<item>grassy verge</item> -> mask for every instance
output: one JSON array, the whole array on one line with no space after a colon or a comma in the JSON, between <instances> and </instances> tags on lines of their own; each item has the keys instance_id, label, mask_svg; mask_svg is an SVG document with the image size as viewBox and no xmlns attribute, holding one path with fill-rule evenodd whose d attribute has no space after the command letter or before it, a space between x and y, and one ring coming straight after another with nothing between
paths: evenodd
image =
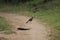
<instances>
[{"instance_id":1,"label":"grassy verge","mask_svg":"<svg viewBox=\"0 0 60 40\"><path fill-rule=\"evenodd\" d=\"M3 30L1 31L8 30L10 29L10 25L9 24L7 20L6 22L6 19L2 17L0 17L0 31Z\"/></svg>"},{"instance_id":2,"label":"grassy verge","mask_svg":"<svg viewBox=\"0 0 60 40\"><path fill-rule=\"evenodd\" d=\"M3 17L0 16L0 33L9 34L13 33L12 29L11 31L11 26L7 20Z\"/></svg>"}]
</instances>

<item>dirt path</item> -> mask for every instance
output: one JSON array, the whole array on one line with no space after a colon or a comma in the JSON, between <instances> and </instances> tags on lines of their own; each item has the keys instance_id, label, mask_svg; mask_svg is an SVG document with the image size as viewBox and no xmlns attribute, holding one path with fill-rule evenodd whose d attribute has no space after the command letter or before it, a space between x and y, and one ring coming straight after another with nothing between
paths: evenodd
<instances>
[{"instance_id":1,"label":"dirt path","mask_svg":"<svg viewBox=\"0 0 60 40\"><path fill-rule=\"evenodd\" d=\"M10 20L13 27L13 30L16 31L16 34L12 34L8 35L4 34L0 34L0 37L4 37L9 39L7 40L48 40L48 35L47 37L48 34L45 26L39 23L39 21L38 23L36 19L33 19L33 21L28 23L29 24L24 23L30 18L28 17L16 14L9 14L5 13L4 15L4 13L0 13L0 16L2 16L9 20L9 22ZM25 31L21 30L17 30L18 27L31 28L30 30L23 30Z\"/></svg>"}]
</instances>

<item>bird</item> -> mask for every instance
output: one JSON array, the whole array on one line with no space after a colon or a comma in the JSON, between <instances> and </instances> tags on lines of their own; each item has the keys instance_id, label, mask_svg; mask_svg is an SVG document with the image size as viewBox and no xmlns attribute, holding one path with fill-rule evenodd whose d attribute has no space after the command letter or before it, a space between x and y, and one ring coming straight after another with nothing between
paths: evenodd
<instances>
[{"instance_id":1,"label":"bird","mask_svg":"<svg viewBox=\"0 0 60 40\"><path fill-rule=\"evenodd\" d=\"M32 17L26 22L27 24L30 20L30 23L32 21L34 17Z\"/></svg>"}]
</instances>

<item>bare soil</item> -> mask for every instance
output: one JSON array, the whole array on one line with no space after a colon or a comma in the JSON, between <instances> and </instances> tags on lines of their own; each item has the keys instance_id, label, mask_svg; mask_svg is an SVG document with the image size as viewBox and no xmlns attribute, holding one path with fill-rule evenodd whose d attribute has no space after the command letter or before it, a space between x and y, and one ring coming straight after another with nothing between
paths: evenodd
<instances>
[{"instance_id":1,"label":"bare soil","mask_svg":"<svg viewBox=\"0 0 60 40\"><path fill-rule=\"evenodd\" d=\"M49 39L48 34L48 32L46 26L38 22L37 19L34 18L33 21L26 24L26 21L31 17L24 16L17 14L12 14L8 13L10 14L6 13L0 13L0 16L4 17L11 22L12 28L12 30L16 32L16 34L9 34L11 35L4 34L0 34L0 38L2 38L2 37L7 39L8 40L48 40ZM30 30L18 30L16 29L20 27L21 28L30 28Z\"/></svg>"}]
</instances>

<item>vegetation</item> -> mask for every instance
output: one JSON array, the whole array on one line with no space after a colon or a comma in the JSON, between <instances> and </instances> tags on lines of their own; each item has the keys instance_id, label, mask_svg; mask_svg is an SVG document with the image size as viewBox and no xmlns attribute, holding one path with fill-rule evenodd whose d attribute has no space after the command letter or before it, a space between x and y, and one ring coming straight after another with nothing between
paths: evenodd
<instances>
[{"instance_id":1,"label":"vegetation","mask_svg":"<svg viewBox=\"0 0 60 40\"><path fill-rule=\"evenodd\" d=\"M44 0L38 0L36 1L36 0L33 0L33 1L25 1L23 2L21 1L18 3L15 0L12 2L9 3L9 1L8 1L8 4L5 2L5 4L3 3L2 4L0 3L0 12L13 12L15 13L17 12L21 14L28 15L28 16L33 16L41 20L40 21L42 21L42 22L47 22L48 24L54 28L54 33L55 33L54 38L53 40L60 40L60 0L52 0L52 1L47 1L45 2ZM3 21L0 21L3 22ZM3 2L3 1L2 2ZM2 19L1 19L2 20ZM1 29L1 28L0 29Z\"/></svg>"},{"instance_id":2,"label":"vegetation","mask_svg":"<svg viewBox=\"0 0 60 40\"><path fill-rule=\"evenodd\" d=\"M6 21L6 19L2 17L0 17L0 31L9 30L10 28L8 21Z\"/></svg>"},{"instance_id":3,"label":"vegetation","mask_svg":"<svg viewBox=\"0 0 60 40\"><path fill-rule=\"evenodd\" d=\"M11 25L9 23L5 18L0 16L0 33L2 33L9 34L14 33L11 29Z\"/></svg>"}]
</instances>

